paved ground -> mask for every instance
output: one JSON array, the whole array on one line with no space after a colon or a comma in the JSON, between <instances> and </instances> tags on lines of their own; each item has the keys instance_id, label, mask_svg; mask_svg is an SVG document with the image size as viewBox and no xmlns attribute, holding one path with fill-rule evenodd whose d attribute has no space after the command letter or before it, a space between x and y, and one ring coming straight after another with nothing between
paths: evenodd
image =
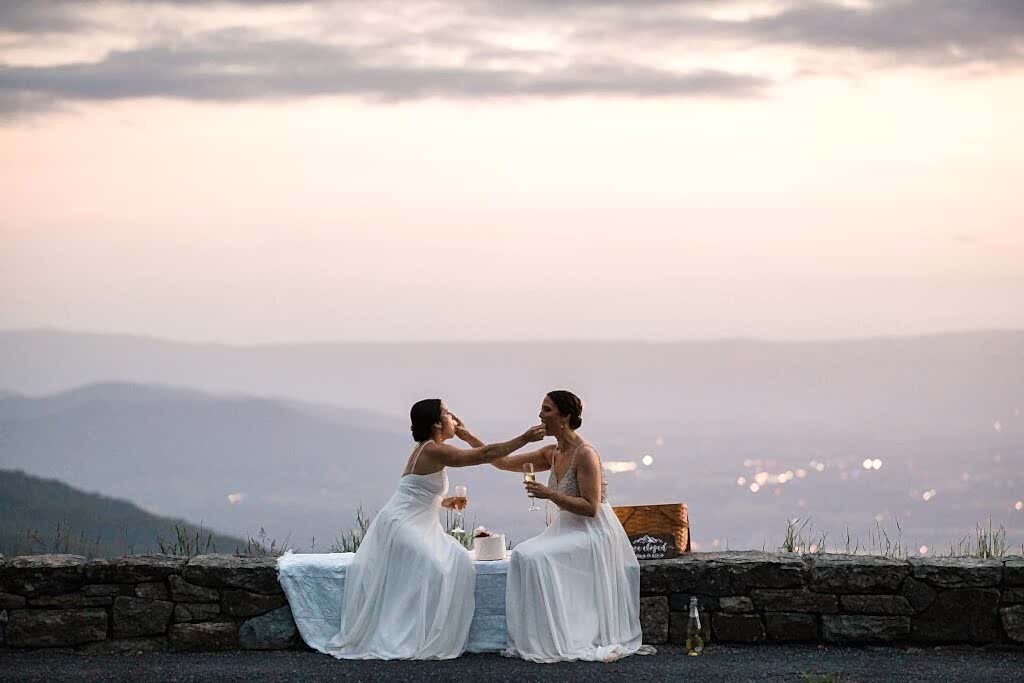
<instances>
[{"instance_id":1,"label":"paved ground","mask_svg":"<svg viewBox=\"0 0 1024 683\"><path fill-rule=\"evenodd\" d=\"M322 680L457 681L601 681L610 680L657 681L681 680L706 681L737 681L760 680L851 683L857 681L1024 681L1024 651L996 651L971 648L911 649L771 645L738 647L716 646L700 657L688 657L677 647L662 647L656 656L633 657L610 664L578 663L540 665L489 655L467 655L457 660L440 662L343 662L312 652L241 652L201 654L157 653L133 655L85 655L67 651L29 651L0 653L0 681L17 680L159 681L248 680L271 681Z\"/></svg>"}]
</instances>

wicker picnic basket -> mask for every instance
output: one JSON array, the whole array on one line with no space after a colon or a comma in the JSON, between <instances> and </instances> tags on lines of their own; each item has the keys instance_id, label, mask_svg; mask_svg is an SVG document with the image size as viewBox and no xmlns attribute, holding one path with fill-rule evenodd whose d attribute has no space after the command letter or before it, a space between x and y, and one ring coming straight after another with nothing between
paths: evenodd
<instances>
[{"instance_id":1,"label":"wicker picnic basket","mask_svg":"<svg viewBox=\"0 0 1024 683\"><path fill-rule=\"evenodd\" d=\"M690 538L687 505L680 503L669 504L622 506L613 508L633 547L638 559L668 559L690 551Z\"/></svg>"}]
</instances>

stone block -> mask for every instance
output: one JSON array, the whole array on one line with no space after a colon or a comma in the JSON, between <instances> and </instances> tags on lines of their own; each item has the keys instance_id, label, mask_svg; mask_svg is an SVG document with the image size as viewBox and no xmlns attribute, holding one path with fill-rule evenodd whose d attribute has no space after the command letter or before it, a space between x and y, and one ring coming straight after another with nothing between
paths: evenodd
<instances>
[{"instance_id":1,"label":"stone block","mask_svg":"<svg viewBox=\"0 0 1024 683\"><path fill-rule=\"evenodd\" d=\"M200 586L190 583L181 577L176 575L169 577L169 581L171 592L171 598L176 602L198 603L205 602L220 602L220 593L217 589Z\"/></svg>"},{"instance_id":2,"label":"stone block","mask_svg":"<svg viewBox=\"0 0 1024 683\"><path fill-rule=\"evenodd\" d=\"M83 568L87 562L86 558L78 555L55 554L13 557L0 572L0 591L17 594L27 597L46 595L56 595L73 592L81 588Z\"/></svg>"},{"instance_id":3,"label":"stone block","mask_svg":"<svg viewBox=\"0 0 1024 683\"><path fill-rule=\"evenodd\" d=\"M215 622L189 624L172 624L168 631L169 640L173 649L181 651L202 651L233 650L239 648L239 627L237 623Z\"/></svg>"},{"instance_id":4,"label":"stone block","mask_svg":"<svg viewBox=\"0 0 1024 683\"><path fill-rule=\"evenodd\" d=\"M214 603L177 603L174 608L173 621L177 623L190 622L199 622L216 620L220 617L221 611L221 606Z\"/></svg>"},{"instance_id":5,"label":"stone block","mask_svg":"<svg viewBox=\"0 0 1024 683\"><path fill-rule=\"evenodd\" d=\"M126 556L114 559L99 559L90 561L84 568L85 577L89 583L112 584L137 583L164 581L170 576L181 572L186 563L186 558L168 555L142 555L138 556Z\"/></svg>"},{"instance_id":6,"label":"stone block","mask_svg":"<svg viewBox=\"0 0 1024 683\"><path fill-rule=\"evenodd\" d=\"M689 553L681 557L668 560L645 561L641 564L642 582L646 593L682 593L715 596L745 594L755 587L775 588L796 587L803 585L806 567L802 559L753 551L729 551L712 553Z\"/></svg>"},{"instance_id":7,"label":"stone block","mask_svg":"<svg viewBox=\"0 0 1024 683\"><path fill-rule=\"evenodd\" d=\"M172 602L120 596L115 599L113 610L113 616L112 635L116 638L127 638L152 635L160 635L165 634L172 617L174 606Z\"/></svg>"},{"instance_id":8,"label":"stone block","mask_svg":"<svg viewBox=\"0 0 1024 683\"><path fill-rule=\"evenodd\" d=\"M151 582L147 583L142 583L136 586L134 593L136 597L157 600L169 600L169 594L167 586L164 582Z\"/></svg>"},{"instance_id":9,"label":"stone block","mask_svg":"<svg viewBox=\"0 0 1024 683\"><path fill-rule=\"evenodd\" d=\"M688 623L689 617L688 612L676 612L674 611L670 613L670 620L669 641L674 644L685 644ZM698 610L701 632L702 637L705 643L710 643L712 638L711 629L711 613Z\"/></svg>"},{"instance_id":10,"label":"stone block","mask_svg":"<svg viewBox=\"0 0 1024 683\"><path fill-rule=\"evenodd\" d=\"M999 624L998 606L1000 595L997 589L954 589L939 592L935 600L929 608L913 617L911 635L912 639L919 642L941 643L946 642L968 642L977 644L999 641L1001 636Z\"/></svg>"},{"instance_id":11,"label":"stone block","mask_svg":"<svg viewBox=\"0 0 1024 683\"><path fill-rule=\"evenodd\" d=\"M742 596L727 596L719 599L719 604L720 608L723 612L736 614L754 612L754 607L753 602L750 597Z\"/></svg>"},{"instance_id":12,"label":"stone block","mask_svg":"<svg viewBox=\"0 0 1024 683\"><path fill-rule=\"evenodd\" d=\"M978 588L997 587L1001 585L1003 576L1003 561L994 559L937 557L933 558L913 558L909 560L912 568L912 577L939 588Z\"/></svg>"},{"instance_id":13,"label":"stone block","mask_svg":"<svg viewBox=\"0 0 1024 683\"><path fill-rule=\"evenodd\" d=\"M298 632L289 607L282 607L271 612L245 621L241 626L239 632L239 641L242 649L259 650L287 649L298 642Z\"/></svg>"},{"instance_id":14,"label":"stone block","mask_svg":"<svg viewBox=\"0 0 1024 683\"><path fill-rule=\"evenodd\" d=\"M643 642L650 644L659 644L667 642L669 631L669 604L667 596L640 597L640 623L643 634Z\"/></svg>"},{"instance_id":15,"label":"stone block","mask_svg":"<svg viewBox=\"0 0 1024 683\"><path fill-rule=\"evenodd\" d=\"M7 645L14 647L68 647L106 639L108 627L108 617L105 609L94 609L57 610L53 609L21 609L9 613L9 622L6 629Z\"/></svg>"},{"instance_id":16,"label":"stone block","mask_svg":"<svg viewBox=\"0 0 1024 683\"><path fill-rule=\"evenodd\" d=\"M750 643L765 641L765 629L760 616L756 614L732 614L721 612L712 614L712 629L715 640L723 642L735 642Z\"/></svg>"},{"instance_id":17,"label":"stone block","mask_svg":"<svg viewBox=\"0 0 1024 683\"><path fill-rule=\"evenodd\" d=\"M107 640L83 646L79 651L91 655L117 655L138 654L169 651L170 647L169 641L165 638L135 638L132 639Z\"/></svg>"},{"instance_id":18,"label":"stone block","mask_svg":"<svg viewBox=\"0 0 1024 683\"><path fill-rule=\"evenodd\" d=\"M898 595L842 595L839 600L844 612L869 615L909 616L915 612L905 597Z\"/></svg>"},{"instance_id":19,"label":"stone block","mask_svg":"<svg viewBox=\"0 0 1024 683\"><path fill-rule=\"evenodd\" d=\"M901 592L914 610L919 612L928 608L933 602L936 596L936 591L925 583L917 580L909 576L904 582Z\"/></svg>"},{"instance_id":20,"label":"stone block","mask_svg":"<svg viewBox=\"0 0 1024 683\"><path fill-rule=\"evenodd\" d=\"M67 609L83 607L84 595L79 592L56 595L45 595L28 599L28 607L51 608L60 608Z\"/></svg>"},{"instance_id":21,"label":"stone block","mask_svg":"<svg viewBox=\"0 0 1024 683\"><path fill-rule=\"evenodd\" d=\"M281 594L282 590L277 580L276 559L271 557L257 558L240 558L232 555L213 554L196 557L189 561L182 572L183 578L190 583L213 588L234 588L262 594Z\"/></svg>"},{"instance_id":22,"label":"stone block","mask_svg":"<svg viewBox=\"0 0 1024 683\"><path fill-rule=\"evenodd\" d=\"M818 615L803 613L769 612L765 614L767 636L772 641L814 641L818 639Z\"/></svg>"},{"instance_id":23,"label":"stone block","mask_svg":"<svg viewBox=\"0 0 1024 683\"><path fill-rule=\"evenodd\" d=\"M843 615L822 615L822 637L827 642L840 644L891 643L907 639L911 632L910 618L905 616L870 616L841 614Z\"/></svg>"},{"instance_id":24,"label":"stone block","mask_svg":"<svg viewBox=\"0 0 1024 683\"><path fill-rule=\"evenodd\" d=\"M1024 605L1018 605L1001 609L1000 614L1002 625L1007 637L1011 640L1024 644Z\"/></svg>"},{"instance_id":25,"label":"stone block","mask_svg":"<svg viewBox=\"0 0 1024 683\"><path fill-rule=\"evenodd\" d=\"M1019 604L1024 603L1024 588L1008 588L1003 590L1002 595L1001 604L1008 605Z\"/></svg>"},{"instance_id":26,"label":"stone block","mask_svg":"<svg viewBox=\"0 0 1024 683\"><path fill-rule=\"evenodd\" d=\"M0 593L0 609L15 609L23 607L26 605L26 598L18 595L6 593Z\"/></svg>"},{"instance_id":27,"label":"stone block","mask_svg":"<svg viewBox=\"0 0 1024 683\"><path fill-rule=\"evenodd\" d=\"M835 554L812 555L809 560L810 566L809 588L815 592L848 594L859 593L895 593L912 569L906 561L882 557Z\"/></svg>"},{"instance_id":28,"label":"stone block","mask_svg":"<svg viewBox=\"0 0 1024 683\"><path fill-rule=\"evenodd\" d=\"M249 617L263 614L286 605L287 601L284 595L266 595L240 590L229 590L222 591L221 606L223 613L234 617Z\"/></svg>"},{"instance_id":29,"label":"stone block","mask_svg":"<svg viewBox=\"0 0 1024 683\"><path fill-rule=\"evenodd\" d=\"M1004 567L1005 581L1008 586L1020 586L1024 587L1024 560L1016 559L1006 561Z\"/></svg>"},{"instance_id":30,"label":"stone block","mask_svg":"<svg viewBox=\"0 0 1024 683\"><path fill-rule=\"evenodd\" d=\"M134 587L129 585L121 584L88 584L82 587L82 594L87 597L116 597L121 595L130 596L134 594Z\"/></svg>"},{"instance_id":31,"label":"stone block","mask_svg":"<svg viewBox=\"0 0 1024 683\"><path fill-rule=\"evenodd\" d=\"M835 595L816 592L805 589L790 590L766 589L755 589L751 594L755 607L760 610L768 612L801 612L825 614L838 612L838 601Z\"/></svg>"}]
</instances>

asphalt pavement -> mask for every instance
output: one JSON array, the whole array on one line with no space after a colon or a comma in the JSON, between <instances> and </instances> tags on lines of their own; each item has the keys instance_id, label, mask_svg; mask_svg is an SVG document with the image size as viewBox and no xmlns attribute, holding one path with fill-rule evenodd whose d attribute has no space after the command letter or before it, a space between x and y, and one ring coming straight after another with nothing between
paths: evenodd
<instances>
[{"instance_id":1,"label":"asphalt pavement","mask_svg":"<svg viewBox=\"0 0 1024 683\"><path fill-rule=\"evenodd\" d=\"M608 664L578 662L542 665L490 655L467 655L455 660L426 662L341 661L310 651L198 653L158 653L111 655L89 655L63 650L0 651L0 681L317 681L324 680L367 681L606 681L613 680L650 681L795 681L820 683L870 681L1024 681L1024 649L1000 650L966 647L934 648L850 648L809 645L774 645L766 646L713 646L701 657L689 657L677 646L661 646L657 655L631 657Z\"/></svg>"}]
</instances>

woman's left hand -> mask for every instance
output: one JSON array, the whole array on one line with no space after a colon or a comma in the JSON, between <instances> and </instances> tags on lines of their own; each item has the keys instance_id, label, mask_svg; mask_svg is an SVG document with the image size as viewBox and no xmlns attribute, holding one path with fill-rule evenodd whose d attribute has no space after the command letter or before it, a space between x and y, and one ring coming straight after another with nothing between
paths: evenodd
<instances>
[{"instance_id":1,"label":"woman's left hand","mask_svg":"<svg viewBox=\"0 0 1024 683\"><path fill-rule=\"evenodd\" d=\"M469 429L458 416L452 415L455 426L455 434L457 438L464 441L473 437L472 433Z\"/></svg>"},{"instance_id":2,"label":"woman's left hand","mask_svg":"<svg viewBox=\"0 0 1024 683\"><path fill-rule=\"evenodd\" d=\"M524 485L528 494L529 495L537 499L551 499L555 493L554 489L552 489L542 484L535 482L524 482Z\"/></svg>"},{"instance_id":3,"label":"woman's left hand","mask_svg":"<svg viewBox=\"0 0 1024 683\"><path fill-rule=\"evenodd\" d=\"M444 497L441 502L441 507L449 509L454 509L454 505L455 497Z\"/></svg>"}]
</instances>

